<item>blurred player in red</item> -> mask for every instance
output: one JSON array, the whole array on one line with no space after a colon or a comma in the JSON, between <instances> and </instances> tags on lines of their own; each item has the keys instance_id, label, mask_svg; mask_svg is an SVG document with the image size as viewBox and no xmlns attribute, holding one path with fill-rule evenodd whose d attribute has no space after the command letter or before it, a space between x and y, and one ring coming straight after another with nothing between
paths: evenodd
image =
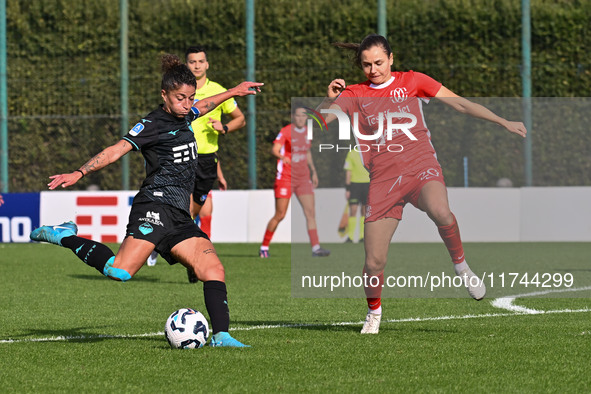
<instances>
[{"instance_id":1,"label":"blurred player in red","mask_svg":"<svg viewBox=\"0 0 591 394\"><path fill-rule=\"evenodd\" d=\"M306 138L307 132L306 124L307 118L305 107L295 107L292 113L292 119L293 123L283 127L273 143L272 153L277 159L277 174L274 187L276 213L269 221L259 253L260 257L265 258L269 257L269 246L278 224L282 221L286 214L291 196L293 191L301 205L306 219L308 233L312 250L312 257L325 257L330 255L330 251L322 248L319 243L315 213L314 189L318 184L318 179L310 150L310 141Z\"/></svg>"},{"instance_id":2,"label":"blurred player in red","mask_svg":"<svg viewBox=\"0 0 591 394\"><path fill-rule=\"evenodd\" d=\"M460 112L498 124L512 133L525 137L527 132L523 123L506 121L481 105L472 102L453 93L439 82L424 74L416 72L392 72L393 56L389 43L382 35L370 34L360 44L338 43L334 46L355 50L355 64L364 71L367 81L347 87L343 79L335 79L328 85L328 97L321 107L343 110L352 121L356 112L359 132L365 135L378 135L382 130L382 136L375 140L358 139L357 143L363 143L370 147L362 157L371 177L365 223L365 256L364 273L371 277L378 277L377 286L366 286L365 291L369 310L361 333L378 333L381 319L381 292L389 245L401 219L404 205L409 202L426 213L436 225L453 261L456 274L462 277L470 295L478 301L487 293L484 284L470 269L465 259L457 221L449 207L445 182L423 116L422 105L434 97ZM386 132L388 122L398 125L389 136ZM337 119L335 113L324 117L327 122Z\"/></svg>"}]
</instances>

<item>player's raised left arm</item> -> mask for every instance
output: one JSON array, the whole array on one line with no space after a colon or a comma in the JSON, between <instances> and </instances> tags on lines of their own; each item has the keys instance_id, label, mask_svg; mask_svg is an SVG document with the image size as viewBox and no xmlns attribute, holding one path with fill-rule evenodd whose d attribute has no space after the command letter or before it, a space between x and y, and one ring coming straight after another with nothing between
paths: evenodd
<instances>
[{"instance_id":1,"label":"player's raised left arm","mask_svg":"<svg viewBox=\"0 0 591 394\"><path fill-rule=\"evenodd\" d=\"M91 172L97 171L116 161L125 154L132 150L132 145L126 140L123 139L115 144L106 148L101 152L95 156L77 170L67 174L61 174L50 176L51 181L48 185L49 189L52 190L61 185L64 188L73 185L84 176Z\"/></svg>"},{"instance_id":2,"label":"player's raised left arm","mask_svg":"<svg viewBox=\"0 0 591 394\"><path fill-rule=\"evenodd\" d=\"M435 97L459 112L463 113L498 124L505 128L509 131L518 135L525 137L527 133L525 126L522 122L509 121L497 115L484 106L473 102L454 93L442 85Z\"/></svg>"}]
</instances>

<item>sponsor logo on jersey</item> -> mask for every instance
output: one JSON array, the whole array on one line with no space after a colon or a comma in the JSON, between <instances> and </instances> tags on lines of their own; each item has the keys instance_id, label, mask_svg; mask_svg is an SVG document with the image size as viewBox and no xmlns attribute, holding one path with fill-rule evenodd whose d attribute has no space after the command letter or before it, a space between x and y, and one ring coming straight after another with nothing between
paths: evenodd
<instances>
[{"instance_id":1,"label":"sponsor logo on jersey","mask_svg":"<svg viewBox=\"0 0 591 394\"><path fill-rule=\"evenodd\" d=\"M160 213L151 211L147 211L146 216L145 218L140 218L139 221L141 221L145 222L140 227L140 232L141 230L144 235L148 234L144 232L143 233L142 226L147 225L153 230L152 226L150 226L149 225L150 223L154 225L163 226L163 224L160 220Z\"/></svg>"},{"instance_id":2,"label":"sponsor logo on jersey","mask_svg":"<svg viewBox=\"0 0 591 394\"><path fill-rule=\"evenodd\" d=\"M141 123L137 123L129 132L130 135L135 137L136 136L144 129L144 125Z\"/></svg>"},{"instance_id":3,"label":"sponsor logo on jersey","mask_svg":"<svg viewBox=\"0 0 591 394\"><path fill-rule=\"evenodd\" d=\"M172 136L176 136L176 134L179 130L180 132L180 129L175 129L177 130L169 131L168 134L174 135Z\"/></svg>"},{"instance_id":4,"label":"sponsor logo on jersey","mask_svg":"<svg viewBox=\"0 0 591 394\"><path fill-rule=\"evenodd\" d=\"M190 143L178 146L173 148L174 163L180 163L188 161L192 159L194 160L197 158L196 145L195 141Z\"/></svg>"}]
</instances>

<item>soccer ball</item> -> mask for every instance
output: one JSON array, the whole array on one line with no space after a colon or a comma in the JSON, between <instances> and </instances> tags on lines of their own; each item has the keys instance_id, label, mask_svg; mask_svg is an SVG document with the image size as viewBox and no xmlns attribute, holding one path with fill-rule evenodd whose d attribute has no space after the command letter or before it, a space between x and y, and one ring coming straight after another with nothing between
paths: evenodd
<instances>
[{"instance_id":1,"label":"soccer ball","mask_svg":"<svg viewBox=\"0 0 591 394\"><path fill-rule=\"evenodd\" d=\"M165 335L169 344L172 348L189 349L200 348L204 346L209 336L209 328L208 323L205 317L201 312L188 308L182 308L172 313L168 318L165 325Z\"/></svg>"}]
</instances>

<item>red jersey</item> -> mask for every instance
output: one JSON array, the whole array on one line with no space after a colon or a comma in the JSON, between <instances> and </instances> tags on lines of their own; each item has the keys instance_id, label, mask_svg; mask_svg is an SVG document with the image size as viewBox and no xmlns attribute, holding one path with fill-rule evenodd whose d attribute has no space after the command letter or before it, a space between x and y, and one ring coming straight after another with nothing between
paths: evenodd
<instances>
[{"instance_id":1,"label":"red jersey","mask_svg":"<svg viewBox=\"0 0 591 394\"><path fill-rule=\"evenodd\" d=\"M308 182L310 179L310 173L307 161L307 154L311 146L311 142L307 138L307 127L299 129L291 124L282 128L273 143L278 143L282 145L280 153L291 160L291 164L285 164L282 160L278 160L277 165L277 174L276 179L288 180L291 181L293 177L294 182Z\"/></svg>"},{"instance_id":2,"label":"red jersey","mask_svg":"<svg viewBox=\"0 0 591 394\"><path fill-rule=\"evenodd\" d=\"M383 181L414 172L427 167L439 166L434 149L431 142L430 133L425 123L422 105L437 94L442 84L422 73L410 71L406 72L391 72L392 78L384 84L377 86L368 81L358 84L348 86L334 102L350 117L353 127L358 126L359 133L368 136L376 135L382 130L381 137L372 140L356 137L356 143L362 154L364 165L370 172L372 181ZM390 123L390 133L388 133L388 123ZM396 128L391 125L402 126Z\"/></svg>"}]
</instances>

